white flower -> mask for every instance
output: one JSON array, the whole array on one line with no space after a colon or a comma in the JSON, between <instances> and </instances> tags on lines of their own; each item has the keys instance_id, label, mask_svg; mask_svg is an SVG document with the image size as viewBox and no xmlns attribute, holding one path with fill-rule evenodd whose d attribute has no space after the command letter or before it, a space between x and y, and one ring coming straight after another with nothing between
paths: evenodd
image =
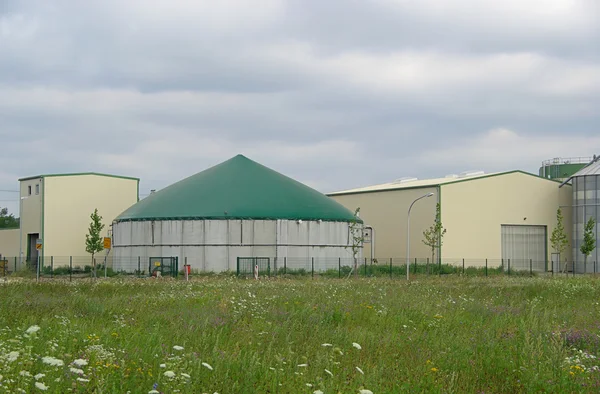
<instances>
[{"instance_id":1,"label":"white flower","mask_svg":"<svg viewBox=\"0 0 600 394\"><path fill-rule=\"evenodd\" d=\"M203 362L202 365L208 369L212 371L213 371L213 367L207 363Z\"/></svg>"},{"instance_id":2,"label":"white flower","mask_svg":"<svg viewBox=\"0 0 600 394\"><path fill-rule=\"evenodd\" d=\"M187 379L191 379L191 376L190 375L185 373L181 373L181 377L182 376Z\"/></svg>"},{"instance_id":3,"label":"white flower","mask_svg":"<svg viewBox=\"0 0 600 394\"><path fill-rule=\"evenodd\" d=\"M166 368L166 364L160 364L160 368L164 368L162 369Z\"/></svg>"},{"instance_id":4,"label":"white flower","mask_svg":"<svg viewBox=\"0 0 600 394\"><path fill-rule=\"evenodd\" d=\"M357 343L353 343L352 346L359 350L363 349L362 348L361 345Z\"/></svg>"},{"instance_id":5,"label":"white flower","mask_svg":"<svg viewBox=\"0 0 600 394\"><path fill-rule=\"evenodd\" d=\"M172 371L166 371L164 374L164 376L170 378L174 378L176 376L174 372Z\"/></svg>"},{"instance_id":6,"label":"white flower","mask_svg":"<svg viewBox=\"0 0 600 394\"><path fill-rule=\"evenodd\" d=\"M70 370L71 373L79 375L83 375L84 373L84 371L80 369L74 368L71 367Z\"/></svg>"},{"instance_id":7,"label":"white flower","mask_svg":"<svg viewBox=\"0 0 600 394\"><path fill-rule=\"evenodd\" d=\"M358 367L356 367L356 370L362 374L363 376L364 374L364 373L362 369Z\"/></svg>"},{"instance_id":8,"label":"white flower","mask_svg":"<svg viewBox=\"0 0 600 394\"><path fill-rule=\"evenodd\" d=\"M159 391L155 390L152 390L147 393L149 394L159 394Z\"/></svg>"},{"instance_id":9,"label":"white flower","mask_svg":"<svg viewBox=\"0 0 600 394\"><path fill-rule=\"evenodd\" d=\"M73 360L73 364L79 367L87 366L88 365L88 361L83 359L78 359L74 361Z\"/></svg>"},{"instance_id":10,"label":"white flower","mask_svg":"<svg viewBox=\"0 0 600 394\"><path fill-rule=\"evenodd\" d=\"M7 357L8 362L13 362L17 360L19 356L19 352L13 351L14 352L10 352Z\"/></svg>"},{"instance_id":11,"label":"white flower","mask_svg":"<svg viewBox=\"0 0 600 394\"><path fill-rule=\"evenodd\" d=\"M272 371L276 371L276 369L272 367L268 368Z\"/></svg>"},{"instance_id":12,"label":"white flower","mask_svg":"<svg viewBox=\"0 0 600 394\"><path fill-rule=\"evenodd\" d=\"M314 394L324 394L321 390L317 390L312 393Z\"/></svg>"},{"instance_id":13,"label":"white flower","mask_svg":"<svg viewBox=\"0 0 600 394\"><path fill-rule=\"evenodd\" d=\"M332 377L334 376L332 372L326 369L324 371L329 375Z\"/></svg>"},{"instance_id":14,"label":"white flower","mask_svg":"<svg viewBox=\"0 0 600 394\"><path fill-rule=\"evenodd\" d=\"M33 325L26 330L26 334L31 334L35 333L40 330L40 327L36 325Z\"/></svg>"},{"instance_id":15,"label":"white flower","mask_svg":"<svg viewBox=\"0 0 600 394\"><path fill-rule=\"evenodd\" d=\"M38 374L34 376L35 380L39 380L46 376L45 374L40 374L42 373Z\"/></svg>"},{"instance_id":16,"label":"white flower","mask_svg":"<svg viewBox=\"0 0 600 394\"><path fill-rule=\"evenodd\" d=\"M25 377L31 377L31 374L27 371L20 371L19 375Z\"/></svg>"},{"instance_id":17,"label":"white flower","mask_svg":"<svg viewBox=\"0 0 600 394\"><path fill-rule=\"evenodd\" d=\"M369 390L365 389L363 389L359 390L359 393L362 394L373 394L373 392Z\"/></svg>"},{"instance_id":18,"label":"white flower","mask_svg":"<svg viewBox=\"0 0 600 394\"><path fill-rule=\"evenodd\" d=\"M307 364L300 364L296 367L304 368L302 367L306 367L309 365Z\"/></svg>"},{"instance_id":19,"label":"white flower","mask_svg":"<svg viewBox=\"0 0 600 394\"><path fill-rule=\"evenodd\" d=\"M82 378L77 378L77 381L84 382L88 382L91 380Z\"/></svg>"},{"instance_id":20,"label":"white flower","mask_svg":"<svg viewBox=\"0 0 600 394\"><path fill-rule=\"evenodd\" d=\"M59 367L64 365L64 361L60 360L53 357L47 356L42 358L43 363L53 366L57 366Z\"/></svg>"},{"instance_id":21,"label":"white flower","mask_svg":"<svg viewBox=\"0 0 600 394\"><path fill-rule=\"evenodd\" d=\"M334 345L327 343L325 343L320 346L324 347L331 347Z\"/></svg>"},{"instance_id":22,"label":"white flower","mask_svg":"<svg viewBox=\"0 0 600 394\"><path fill-rule=\"evenodd\" d=\"M172 348L175 350L180 351L184 350L184 348L180 346L178 346L177 345Z\"/></svg>"},{"instance_id":23,"label":"white flower","mask_svg":"<svg viewBox=\"0 0 600 394\"><path fill-rule=\"evenodd\" d=\"M313 386L312 384L308 383L306 383L306 386L310 388L314 387Z\"/></svg>"},{"instance_id":24,"label":"white flower","mask_svg":"<svg viewBox=\"0 0 600 394\"><path fill-rule=\"evenodd\" d=\"M46 391L48 388L45 384L40 382L36 382L35 385L35 387L43 391Z\"/></svg>"}]
</instances>

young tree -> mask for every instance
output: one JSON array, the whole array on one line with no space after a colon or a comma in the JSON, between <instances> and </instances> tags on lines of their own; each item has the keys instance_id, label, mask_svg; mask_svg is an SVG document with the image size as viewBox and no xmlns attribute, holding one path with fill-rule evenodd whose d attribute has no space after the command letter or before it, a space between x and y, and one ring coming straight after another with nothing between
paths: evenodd
<instances>
[{"instance_id":1,"label":"young tree","mask_svg":"<svg viewBox=\"0 0 600 394\"><path fill-rule=\"evenodd\" d=\"M363 247L364 237L363 227L361 223L358 222L360 211L360 207L355 209L354 215L354 219L350 222L349 226L350 234L351 240L350 238L351 243L349 246L352 250L353 259L354 263L354 267L355 275L358 275L358 261L357 257L360 250Z\"/></svg>"},{"instance_id":2,"label":"young tree","mask_svg":"<svg viewBox=\"0 0 600 394\"><path fill-rule=\"evenodd\" d=\"M587 266L587 259L596 248L596 242L594 230L595 224L595 220L592 216L585 225L583 242L580 248L581 253L584 255L584 262Z\"/></svg>"},{"instance_id":3,"label":"young tree","mask_svg":"<svg viewBox=\"0 0 600 394\"><path fill-rule=\"evenodd\" d=\"M423 238L423 243L431 248L431 253L432 257L431 262L434 263L435 252L437 248L441 247L443 243L443 237L447 230L443 226L442 221L441 223L440 205L438 202L436 205L436 214L434 222L432 226L428 229L423 232L424 240ZM429 273L429 265L427 269Z\"/></svg>"},{"instance_id":4,"label":"young tree","mask_svg":"<svg viewBox=\"0 0 600 394\"><path fill-rule=\"evenodd\" d=\"M100 235L105 226L101 223L102 217L98 215L98 211L97 209L90 215L91 221L88 232L86 235L86 251L91 254L92 261L92 265L94 270L94 275L96 275L96 266L94 258L95 254L101 252L104 248L103 241Z\"/></svg>"},{"instance_id":5,"label":"young tree","mask_svg":"<svg viewBox=\"0 0 600 394\"><path fill-rule=\"evenodd\" d=\"M13 215L8 213L8 209L6 208L0 208L0 229L4 229L17 228L19 225L19 219L14 217Z\"/></svg>"},{"instance_id":6,"label":"young tree","mask_svg":"<svg viewBox=\"0 0 600 394\"><path fill-rule=\"evenodd\" d=\"M552 232L550 240L552 247L557 254L559 254L559 264L563 253L567 250L569 243L568 239L563 223L563 219L561 207L557 209L557 224Z\"/></svg>"}]
</instances>

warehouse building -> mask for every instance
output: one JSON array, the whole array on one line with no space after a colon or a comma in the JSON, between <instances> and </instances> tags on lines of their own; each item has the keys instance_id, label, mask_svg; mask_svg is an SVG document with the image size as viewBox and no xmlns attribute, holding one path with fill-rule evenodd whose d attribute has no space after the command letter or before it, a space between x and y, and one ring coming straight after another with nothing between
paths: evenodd
<instances>
[{"instance_id":1,"label":"warehouse building","mask_svg":"<svg viewBox=\"0 0 600 394\"><path fill-rule=\"evenodd\" d=\"M139 187L139 179L135 178L96 173L75 173L71 174L57 174L33 176L20 179L20 228L0 231L0 254L12 262L16 258L20 265L26 262L36 262L39 256L42 265L49 265L52 259L54 266L68 265L70 257L76 259L75 264L90 264L85 247L85 239L91 219L90 215L96 209L103 218L104 230L103 236L109 236L111 223L116 216L138 201Z\"/></svg>"},{"instance_id":2,"label":"warehouse building","mask_svg":"<svg viewBox=\"0 0 600 394\"><path fill-rule=\"evenodd\" d=\"M167 265L171 271L174 264L181 270L185 261L193 270L214 272L246 270L254 264L260 265L260 270L275 269L285 261L291 263L295 260L304 265L314 257L320 262L342 258L352 258L350 231L363 223L350 210L319 192L243 156L239 155L235 157L152 194L118 216L113 225L114 268L119 271L150 270L161 270Z\"/></svg>"},{"instance_id":3,"label":"warehouse building","mask_svg":"<svg viewBox=\"0 0 600 394\"><path fill-rule=\"evenodd\" d=\"M328 193L330 197L350 209L360 206L361 218L375 230L376 254L377 260L393 258L403 259L406 255L408 242L410 242L410 259L424 260L431 256L431 249L423 243L423 232L433 224L435 219L436 205L440 204L441 221L447 232L444 236L442 245L436 252L435 262L441 261L445 264L461 264L464 258L468 266L483 266L487 258L490 265L506 264L510 258L515 269L533 264L533 269L540 271L547 269L551 251L549 237L556 224L556 215L558 206L571 206L572 193L570 184L560 189L558 182L520 171L498 173L468 172L436 179L419 180L415 178L405 178L389 183L350 190ZM568 209L563 211L566 230L570 236L571 213ZM409 206L415 201L410 218L410 241L407 241L407 223ZM370 254L370 245L365 245L364 255ZM570 249L563 258L570 258Z\"/></svg>"}]
</instances>

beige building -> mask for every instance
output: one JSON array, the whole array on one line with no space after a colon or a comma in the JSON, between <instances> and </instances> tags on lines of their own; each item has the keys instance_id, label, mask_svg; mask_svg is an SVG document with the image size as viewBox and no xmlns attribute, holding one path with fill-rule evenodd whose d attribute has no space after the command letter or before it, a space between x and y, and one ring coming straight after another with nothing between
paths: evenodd
<instances>
[{"instance_id":1,"label":"beige building","mask_svg":"<svg viewBox=\"0 0 600 394\"><path fill-rule=\"evenodd\" d=\"M23 261L36 261L39 253L44 265L48 265L51 258L55 260L55 266L68 264L70 255L76 260L86 259L89 255L85 249L85 238L91 221L90 216L96 207L105 227L102 236L109 236L112 220L139 200L139 179L135 178L95 173L44 175L20 179L20 211L21 229L0 231L0 253L8 258L21 255ZM37 242L41 244L41 250L36 246Z\"/></svg>"},{"instance_id":2,"label":"beige building","mask_svg":"<svg viewBox=\"0 0 600 394\"><path fill-rule=\"evenodd\" d=\"M559 189L559 183L520 171L486 174L477 172L426 180L403 179L390 183L327 194L332 198L353 211L360 206L362 219L375 230L375 257L379 259L397 258L404 262L407 250L407 219L409 207L414 200L429 193L434 196L422 198L413 205L410 218L410 261L431 259L431 249L423 243L423 232L433 224L435 219L436 204L440 203L441 221L447 232L434 260L450 264L461 265L464 258L466 266L484 266L487 258L489 266L497 266L510 260L515 269L529 267L531 261L534 269L543 270L550 265L546 263L551 257L550 235L556 225L556 215L558 207L563 207L564 225L567 236L571 240L571 209L572 191L570 185ZM364 256L369 256L371 244L365 244ZM561 259L570 258L570 249Z\"/></svg>"}]
</instances>

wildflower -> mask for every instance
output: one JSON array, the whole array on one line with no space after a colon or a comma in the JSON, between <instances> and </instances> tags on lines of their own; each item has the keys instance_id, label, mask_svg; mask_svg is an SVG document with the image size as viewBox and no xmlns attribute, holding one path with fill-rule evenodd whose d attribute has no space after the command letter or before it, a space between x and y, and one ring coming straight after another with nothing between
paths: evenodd
<instances>
[{"instance_id":1,"label":"wildflower","mask_svg":"<svg viewBox=\"0 0 600 394\"><path fill-rule=\"evenodd\" d=\"M44 383L40 382L36 382L35 385L35 387L43 391L49 390L48 389L48 388Z\"/></svg>"},{"instance_id":2,"label":"wildflower","mask_svg":"<svg viewBox=\"0 0 600 394\"><path fill-rule=\"evenodd\" d=\"M363 375L364 375L364 372L361 368L357 367L356 366L356 370Z\"/></svg>"},{"instance_id":3,"label":"wildflower","mask_svg":"<svg viewBox=\"0 0 600 394\"><path fill-rule=\"evenodd\" d=\"M431 368L431 371L434 372L438 372L438 369L434 367L435 368Z\"/></svg>"},{"instance_id":4,"label":"wildflower","mask_svg":"<svg viewBox=\"0 0 600 394\"><path fill-rule=\"evenodd\" d=\"M26 334L33 334L40 330L40 327L36 325L33 325L26 330Z\"/></svg>"},{"instance_id":5,"label":"wildflower","mask_svg":"<svg viewBox=\"0 0 600 394\"><path fill-rule=\"evenodd\" d=\"M64 365L64 361L60 360L53 357L47 356L42 358L43 363L53 366L55 366L59 367Z\"/></svg>"},{"instance_id":6,"label":"wildflower","mask_svg":"<svg viewBox=\"0 0 600 394\"><path fill-rule=\"evenodd\" d=\"M208 369L212 371L213 371L213 367L207 363L203 362L202 365Z\"/></svg>"},{"instance_id":7,"label":"wildflower","mask_svg":"<svg viewBox=\"0 0 600 394\"><path fill-rule=\"evenodd\" d=\"M71 373L78 375L83 375L84 373L84 371L83 370L71 367L70 370Z\"/></svg>"},{"instance_id":8,"label":"wildflower","mask_svg":"<svg viewBox=\"0 0 600 394\"><path fill-rule=\"evenodd\" d=\"M88 382L91 380L82 378L77 378L77 381L82 382Z\"/></svg>"},{"instance_id":9,"label":"wildflower","mask_svg":"<svg viewBox=\"0 0 600 394\"><path fill-rule=\"evenodd\" d=\"M73 364L79 367L87 366L88 365L88 361L83 359L78 359L74 361L73 360Z\"/></svg>"},{"instance_id":10,"label":"wildflower","mask_svg":"<svg viewBox=\"0 0 600 394\"><path fill-rule=\"evenodd\" d=\"M334 376L332 372L326 369L324 371L329 375L332 377Z\"/></svg>"},{"instance_id":11,"label":"wildflower","mask_svg":"<svg viewBox=\"0 0 600 394\"><path fill-rule=\"evenodd\" d=\"M21 376L26 377L31 377L31 374L27 371L22 371L18 374Z\"/></svg>"},{"instance_id":12,"label":"wildflower","mask_svg":"<svg viewBox=\"0 0 600 394\"><path fill-rule=\"evenodd\" d=\"M314 387L313 386L312 384L308 383L306 383L306 386L310 388Z\"/></svg>"},{"instance_id":13,"label":"wildflower","mask_svg":"<svg viewBox=\"0 0 600 394\"><path fill-rule=\"evenodd\" d=\"M181 373L181 377L182 376L187 379L191 379L191 376L190 375L185 373Z\"/></svg>"},{"instance_id":14,"label":"wildflower","mask_svg":"<svg viewBox=\"0 0 600 394\"><path fill-rule=\"evenodd\" d=\"M164 374L164 376L170 378L174 378L176 376L174 372L172 371L166 371Z\"/></svg>"},{"instance_id":15,"label":"wildflower","mask_svg":"<svg viewBox=\"0 0 600 394\"><path fill-rule=\"evenodd\" d=\"M166 368L166 364L160 364L160 368Z\"/></svg>"},{"instance_id":16,"label":"wildflower","mask_svg":"<svg viewBox=\"0 0 600 394\"><path fill-rule=\"evenodd\" d=\"M272 367L268 368L272 371L276 371L276 369Z\"/></svg>"},{"instance_id":17,"label":"wildflower","mask_svg":"<svg viewBox=\"0 0 600 394\"><path fill-rule=\"evenodd\" d=\"M42 373L38 374L34 376L35 380L39 380L46 376L45 374L40 374Z\"/></svg>"},{"instance_id":18,"label":"wildflower","mask_svg":"<svg viewBox=\"0 0 600 394\"><path fill-rule=\"evenodd\" d=\"M314 394L324 394L321 390L317 390L312 393Z\"/></svg>"},{"instance_id":19,"label":"wildflower","mask_svg":"<svg viewBox=\"0 0 600 394\"><path fill-rule=\"evenodd\" d=\"M361 345L357 343L353 343L352 346L359 350L363 349L362 348Z\"/></svg>"},{"instance_id":20,"label":"wildflower","mask_svg":"<svg viewBox=\"0 0 600 394\"><path fill-rule=\"evenodd\" d=\"M155 390L152 390L147 393L149 394L159 394L159 391Z\"/></svg>"},{"instance_id":21,"label":"wildflower","mask_svg":"<svg viewBox=\"0 0 600 394\"><path fill-rule=\"evenodd\" d=\"M302 368L304 367L306 367L309 365L307 364L300 364L296 366Z\"/></svg>"},{"instance_id":22,"label":"wildflower","mask_svg":"<svg viewBox=\"0 0 600 394\"><path fill-rule=\"evenodd\" d=\"M359 390L359 393L362 394L373 394L373 392L369 390L365 389L363 389Z\"/></svg>"},{"instance_id":23,"label":"wildflower","mask_svg":"<svg viewBox=\"0 0 600 394\"><path fill-rule=\"evenodd\" d=\"M322 343L322 347L332 347L333 345L328 343L324 343L323 345Z\"/></svg>"},{"instance_id":24,"label":"wildflower","mask_svg":"<svg viewBox=\"0 0 600 394\"><path fill-rule=\"evenodd\" d=\"M180 346L177 345L172 348L175 350L180 351L184 350L184 348Z\"/></svg>"},{"instance_id":25,"label":"wildflower","mask_svg":"<svg viewBox=\"0 0 600 394\"><path fill-rule=\"evenodd\" d=\"M13 351L8 354L7 359L8 362L13 362L17 360L19 356L19 352Z\"/></svg>"}]
</instances>

